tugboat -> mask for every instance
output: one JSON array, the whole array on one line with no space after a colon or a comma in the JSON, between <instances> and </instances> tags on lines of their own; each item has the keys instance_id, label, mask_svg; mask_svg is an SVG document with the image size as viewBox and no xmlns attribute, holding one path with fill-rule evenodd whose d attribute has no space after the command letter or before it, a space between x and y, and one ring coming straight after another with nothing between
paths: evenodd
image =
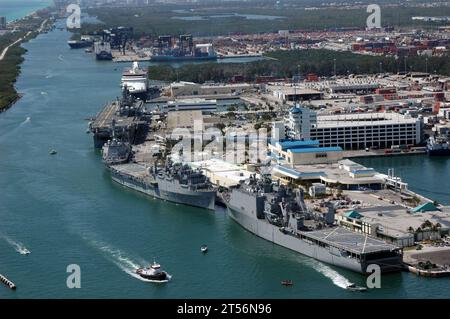
<instances>
[{"instance_id":1,"label":"tugboat","mask_svg":"<svg viewBox=\"0 0 450 319\"><path fill-rule=\"evenodd\" d=\"M436 137L432 136L428 139L427 146L428 155L433 156L450 156L450 149L448 140L443 136L438 136Z\"/></svg>"},{"instance_id":2,"label":"tugboat","mask_svg":"<svg viewBox=\"0 0 450 319\"><path fill-rule=\"evenodd\" d=\"M153 262L153 263L150 267L137 269L136 272L139 276L145 279L157 282L167 282L170 278L170 277L167 272L161 270L161 266L155 262Z\"/></svg>"}]
</instances>

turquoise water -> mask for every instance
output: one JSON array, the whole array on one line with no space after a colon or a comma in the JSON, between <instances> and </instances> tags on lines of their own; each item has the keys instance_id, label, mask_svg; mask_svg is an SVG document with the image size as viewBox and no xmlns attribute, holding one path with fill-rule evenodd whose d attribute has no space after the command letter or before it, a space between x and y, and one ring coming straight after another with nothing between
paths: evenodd
<instances>
[{"instance_id":1,"label":"turquoise water","mask_svg":"<svg viewBox=\"0 0 450 319\"><path fill-rule=\"evenodd\" d=\"M437 280L418 278L408 273L391 274L382 278L382 288L364 293L352 293L342 288L350 281L362 285L365 279L359 274L328 266L255 237L230 220L221 208L214 212L154 200L114 184L101 163L100 153L93 148L92 136L86 134L87 118L96 114L105 102L120 94L119 86L122 64L96 62L92 56L80 50L70 50L66 43L70 36L67 31L56 30L39 36L23 46L28 49L17 84L18 90L25 95L17 104L0 116L0 272L16 283L19 288L14 292L0 284L0 298L221 298L377 298L450 297L448 278ZM172 281L164 285L146 283L132 276L132 268L150 263L155 258L173 276ZM77 263L81 268L81 289L67 289L66 284L66 266ZM292 288L279 285L282 279L292 279L295 284ZM202 255L199 248L203 243L209 246L208 254ZM24 247L32 252L27 257L17 251ZM56 149L59 153L52 157L48 153L50 149Z\"/></svg>"},{"instance_id":2,"label":"turquoise water","mask_svg":"<svg viewBox=\"0 0 450 319\"><path fill-rule=\"evenodd\" d=\"M47 7L54 2L50 0L0 0L0 16L6 16L8 22L18 19L22 18L27 15L35 11Z\"/></svg>"},{"instance_id":3,"label":"turquoise water","mask_svg":"<svg viewBox=\"0 0 450 319\"><path fill-rule=\"evenodd\" d=\"M428 198L439 202L446 205L450 205L450 157L429 157L426 155L414 155L410 156L379 157L375 158L363 158L355 160L364 165L375 169L386 174L389 168L394 168L395 175L400 177L409 184L410 189Z\"/></svg>"}]
</instances>

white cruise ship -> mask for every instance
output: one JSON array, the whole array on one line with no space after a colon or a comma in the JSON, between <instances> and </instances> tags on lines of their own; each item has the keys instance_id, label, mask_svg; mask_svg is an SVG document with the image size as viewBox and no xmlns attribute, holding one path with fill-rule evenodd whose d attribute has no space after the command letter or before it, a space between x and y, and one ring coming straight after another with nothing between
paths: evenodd
<instances>
[{"instance_id":1,"label":"white cruise ship","mask_svg":"<svg viewBox=\"0 0 450 319\"><path fill-rule=\"evenodd\" d=\"M148 73L146 69L140 68L138 62L133 62L132 68L125 69L122 75L121 83L122 89L126 86L130 94L140 97L145 97L147 93L148 89Z\"/></svg>"}]
</instances>

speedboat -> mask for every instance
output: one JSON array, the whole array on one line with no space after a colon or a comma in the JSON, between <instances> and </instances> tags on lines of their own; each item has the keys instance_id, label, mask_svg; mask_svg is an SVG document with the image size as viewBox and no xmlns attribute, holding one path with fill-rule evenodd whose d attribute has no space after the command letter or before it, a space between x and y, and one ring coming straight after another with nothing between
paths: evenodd
<instances>
[{"instance_id":1,"label":"speedboat","mask_svg":"<svg viewBox=\"0 0 450 319\"><path fill-rule=\"evenodd\" d=\"M56 155L57 153L57 151L53 149L54 150L52 150L48 153L51 155Z\"/></svg>"},{"instance_id":2,"label":"speedboat","mask_svg":"<svg viewBox=\"0 0 450 319\"><path fill-rule=\"evenodd\" d=\"M20 250L20 254L25 255L29 255L31 252L27 249L25 248Z\"/></svg>"},{"instance_id":3,"label":"speedboat","mask_svg":"<svg viewBox=\"0 0 450 319\"><path fill-rule=\"evenodd\" d=\"M201 251L202 253L206 253L208 251L208 247L206 245L202 245L201 247Z\"/></svg>"},{"instance_id":4,"label":"speedboat","mask_svg":"<svg viewBox=\"0 0 450 319\"><path fill-rule=\"evenodd\" d=\"M365 287L358 286L353 283L349 285L346 288L347 290L354 291L364 292L367 291L367 288Z\"/></svg>"},{"instance_id":5,"label":"speedboat","mask_svg":"<svg viewBox=\"0 0 450 319\"><path fill-rule=\"evenodd\" d=\"M165 282L169 280L170 278L166 271L161 270L161 267L159 263L153 262L153 263L150 267L137 269L136 272L139 276L145 279L160 282Z\"/></svg>"}]
</instances>

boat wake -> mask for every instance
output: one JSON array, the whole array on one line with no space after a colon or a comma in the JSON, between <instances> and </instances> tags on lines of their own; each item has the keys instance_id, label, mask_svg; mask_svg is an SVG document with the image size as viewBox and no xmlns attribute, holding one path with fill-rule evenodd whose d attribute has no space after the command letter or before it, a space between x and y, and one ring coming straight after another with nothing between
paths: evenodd
<instances>
[{"instance_id":1,"label":"boat wake","mask_svg":"<svg viewBox=\"0 0 450 319\"><path fill-rule=\"evenodd\" d=\"M31 122L31 117L26 117L26 119L19 125L24 125L30 122Z\"/></svg>"},{"instance_id":2,"label":"boat wake","mask_svg":"<svg viewBox=\"0 0 450 319\"><path fill-rule=\"evenodd\" d=\"M349 280L328 266L320 262L315 260L310 260L312 261L308 261L309 266L316 270L323 275L328 278L333 282L333 284L343 289L345 289L350 285L352 284Z\"/></svg>"},{"instance_id":3,"label":"boat wake","mask_svg":"<svg viewBox=\"0 0 450 319\"><path fill-rule=\"evenodd\" d=\"M168 279L163 281L158 281L150 280L143 278L137 274L136 275L136 270L142 267L142 265L147 265L151 264L148 261L142 260L139 262L126 255L123 251L113 248L106 244L94 241L95 242L91 242L94 246L103 252L106 258L112 262L123 271L129 275L139 280L146 282L150 282L161 283L167 282L172 278L168 273Z\"/></svg>"},{"instance_id":4,"label":"boat wake","mask_svg":"<svg viewBox=\"0 0 450 319\"><path fill-rule=\"evenodd\" d=\"M25 245L19 242L14 240L7 236L3 234L0 235L6 242L7 242L19 253L23 255L27 255L31 253L25 246Z\"/></svg>"}]
</instances>

